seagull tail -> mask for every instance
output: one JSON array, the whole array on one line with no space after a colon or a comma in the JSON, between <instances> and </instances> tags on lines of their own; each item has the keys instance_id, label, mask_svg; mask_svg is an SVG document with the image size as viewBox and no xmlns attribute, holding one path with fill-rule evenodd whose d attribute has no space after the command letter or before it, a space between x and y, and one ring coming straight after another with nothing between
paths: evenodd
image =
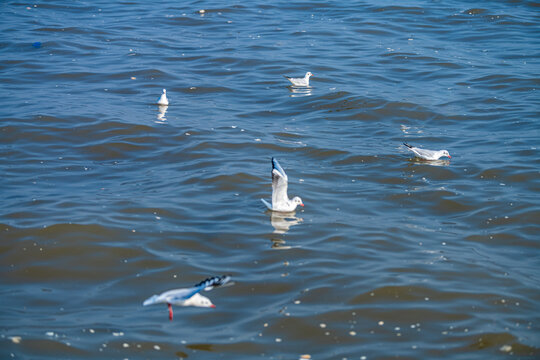
<instances>
[{"instance_id":1,"label":"seagull tail","mask_svg":"<svg viewBox=\"0 0 540 360\"><path fill-rule=\"evenodd\" d=\"M260 199L266 207L270 210L272 210L272 205L265 200L264 199Z\"/></svg>"},{"instance_id":2,"label":"seagull tail","mask_svg":"<svg viewBox=\"0 0 540 360\"><path fill-rule=\"evenodd\" d=\"M408 147L409 148L411 148L414 147L406 143L404 143L402 144Z\"/></svg>"}]
</instances>

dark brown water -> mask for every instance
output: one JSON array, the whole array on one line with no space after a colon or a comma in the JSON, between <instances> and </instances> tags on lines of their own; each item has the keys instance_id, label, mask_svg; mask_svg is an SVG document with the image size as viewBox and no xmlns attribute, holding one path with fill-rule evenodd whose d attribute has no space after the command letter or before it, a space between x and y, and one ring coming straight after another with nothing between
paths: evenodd
<instances>
[{"instance_id":1,"label":"dark brown water","mask_svg":"<svg viewBox=\"0 0 540 360\"><path fill-rule=\"evenodd\" d=\"M537 4L526 2L414 2L410 3L321 1L288 2L168 1L155 2L55 1L29 3L1 2L0 75L2 94L0 98L0 262L1 268L0 357L22 359L141 359L152 358L227 359L297 359L308 354L314 359L531 359L540 358L540 187L539 14ZM210 275L231 274L237 284L207 293L217 309L175 308L175 321L168 321L166 306L142 307L142 302L152 294L197 283ZM306 207L287 217L267 213L259 198L271 198L270 157L276 156L289 175L289 195L301 195ZM433 149L448 149L453 159L433 163L414 160L402 142ZM309 89L291 89L282 75L302 76L306 71L314 72ZM172 104L162 111L154 104L165 87Z\"/></svg>"}]
</instances>

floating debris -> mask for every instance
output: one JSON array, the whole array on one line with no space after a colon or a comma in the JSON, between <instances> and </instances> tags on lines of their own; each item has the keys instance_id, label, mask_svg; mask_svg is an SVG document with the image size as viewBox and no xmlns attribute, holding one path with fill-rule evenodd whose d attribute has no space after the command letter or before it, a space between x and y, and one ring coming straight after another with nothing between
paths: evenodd
<instances>
[{"instance_id":1,"label":"floating debris","mask_svg":"<svg viewBox=\"0 0 540 360\"><path fill-rule=\"evenodd\" d=\"M19 336L13 336L9 338L13 343L18 344L22 341L22 338Z\"/></svg>"},{"instance_id":2,"label":"floating debris","mask_svg":"<svg viewBox=\"0 0 540 360\"><path fill-rule=\"evenodd\" d=\"M512 346L510 345L504 345L499 348L499 350L502 352L510 352L512 350Z\"/></svg>"}]
</instances>

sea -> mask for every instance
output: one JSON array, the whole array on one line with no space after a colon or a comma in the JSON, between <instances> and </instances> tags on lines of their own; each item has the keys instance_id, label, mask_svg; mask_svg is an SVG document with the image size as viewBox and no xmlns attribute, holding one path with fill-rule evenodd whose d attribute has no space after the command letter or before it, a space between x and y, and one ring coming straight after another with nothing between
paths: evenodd
<instances>
[{"instance_id":1,"label":"sea","mask_svg":"<svg viewBox=\"0 0 540 360\"><path fill-rule=\"evenodd\" d=\"M540 359L540 3L531 1L327 0L273 1L7 0L0 2L0 359L335 359L339 360L406 359ZM231 284L202 292L216 308L174 306L174 320L169 320L166 304L143 306L144 299L171 289L189 288L207 278L230 274ZM301 196L304 206L291 213L270 212L261 201L272 197L272 158L277 159L288 176L288 197ZM416 157L403 143L425 149L449 151L450 156L431 162ZM301 77L313 72L308 87L294 87L284 76ZM156 105L163 89L167 90L169 106Z\"/></svg>"}]
</instances>

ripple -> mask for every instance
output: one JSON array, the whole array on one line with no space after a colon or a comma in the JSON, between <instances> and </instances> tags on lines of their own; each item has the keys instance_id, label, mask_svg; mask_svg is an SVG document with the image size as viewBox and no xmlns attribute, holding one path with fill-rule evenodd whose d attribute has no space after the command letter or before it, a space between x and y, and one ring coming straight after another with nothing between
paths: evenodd
<instances>
[{"instance_id":1,"label":"ripple","mask_svg":"<svg viewBox=\"0 0 540 360\"><path fill-rule=\"evenodd\" d=\"M294 359L305 353L315 358L438 358L447 356L472 359L512 356L539 357L537 325L530 319L538 307L538 178L537 23L532 4L411 4L329 2L272 4L258 1L238 6L218 1L202 13L200 4L163 2L159 8L140 3L67 4L51 0L43 4L8 3L3 7L1 81L5 86L0 109L2 214L0 256L4 269L2 331L4 357L141 358L202 356L241 359L269 356ZM236 285L210 292L217 309L180 308L174 322L168 322L165 307L142 307L141 302L155 292L189 286L208 276L231 273ZM289 176L289 194L302 196L306 207L285 216L267 212L259 199L271 197L270 157L281 159ZM447 148L454 157L441 162L417 161L401 145L404 141L430 148ZM294 89L281 75L309 72L314 72L310 88ZM164 112L154 104L163 87L170 93L171 104Z\"/></svg>"}]
</instances>

